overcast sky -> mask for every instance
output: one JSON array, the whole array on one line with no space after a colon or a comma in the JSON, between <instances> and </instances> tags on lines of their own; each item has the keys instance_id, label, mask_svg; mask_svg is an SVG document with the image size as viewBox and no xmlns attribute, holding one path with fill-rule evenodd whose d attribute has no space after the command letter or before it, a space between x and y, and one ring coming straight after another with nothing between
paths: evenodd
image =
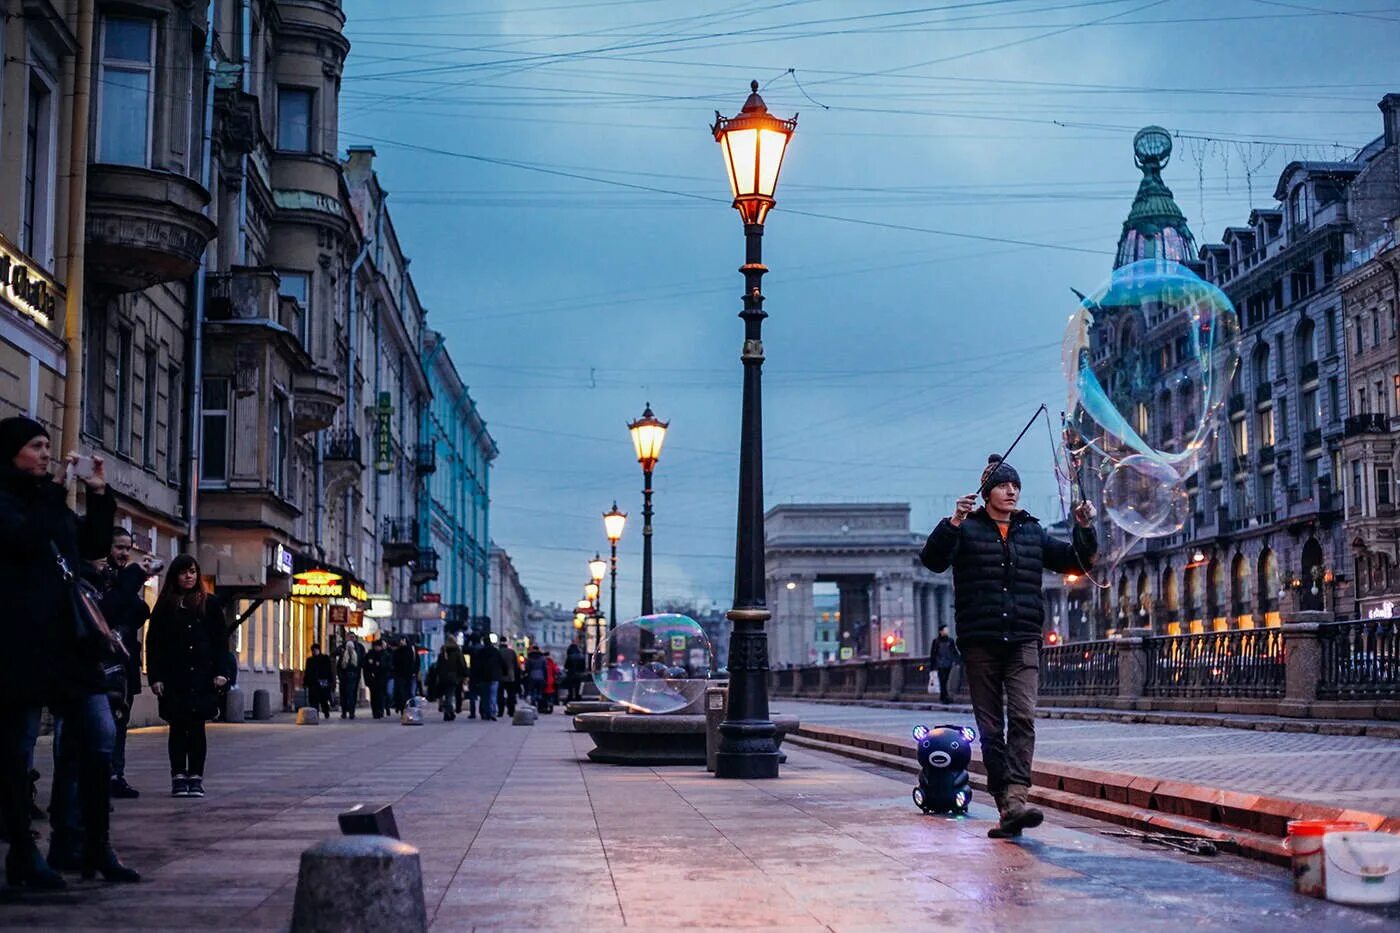
<instances>
[{"instance_id":1,"label":"overcast sky","mask_svg":"<svg viewBox=\"0 0 1400 933\"><path fill-rule=\"evenodd\" d=\"M1270 201L1279 170L1292 158L1345 158L1381 132L1376 101L1399 88L1400 3L1393 0L595 0L345 0L352 49L341 99L342 146L371 144L418 290L502 450L492 476L491 537L510 553L532 598L572 604L587 578L585 559L606 546L600 515L615 499L633 516L620 549L620 616L633 616L639 599L641 479L625 426L648 402L672 426L655 479L655 594L730 604L740 401L742 231L708 126L716 109L735 114L756 78L773 113L801 113L765 236L765 485L768 506L791 501L911 501L916 531L927 530L1044 401L1057 419L1065 397L1057 350L1076 287L1088 293L1104 279L1139 178L1130 147L1136 129L1155 122L1179 135L1166 177L1201 243ZM1060 518L1046 429L1038 425L1013 458L1025 481L1024 505L1044 519Z\"/></svg>"}]
</instances>

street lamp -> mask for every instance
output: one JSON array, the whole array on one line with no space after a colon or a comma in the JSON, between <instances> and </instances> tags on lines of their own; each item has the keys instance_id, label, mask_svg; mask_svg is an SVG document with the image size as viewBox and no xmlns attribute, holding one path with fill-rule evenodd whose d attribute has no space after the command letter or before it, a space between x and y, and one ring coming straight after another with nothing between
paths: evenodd
<instances>
[{"instance_id":1,"label":"street lamp","mask_svg":"<svg viewBox=\"0 0 1400 933\"><path fill-rule=\"evenodd\" d=\"M606 535L610 543L611 554L610 561L611 580L609 626L609 633L615 628L617 615L617 546L622 536L627 517L626 513L620 511L615 500L610 511L603 514Z\"/></svg>"},{"instance_id":2,"label":"street lamp","mask_svg":"<svg viewBox=\"0 0 1400 933\"><path fill-rule=\"evenodd\" d=\"M642 466L644 477L644 533L641 611L642 616L653 614L652 587L652 554L651 547L652 525L652 473L659 458L669 424L656 418L648 402L641 417L628 425L638 460Z\"/></svg>"},{"instance_id":3,"label":"street lamp","mask_svg":"<svg viewBox=\"0 0 1400 933\"><path fill-rule=\"evenodd\" d=\"M785 121L770 114L754 83L740 114L728 119L717 113L711 130L722 151L734 200L745 229L746 259L740 270L746 280L741 317L746 328L741 358L744 373L733 609L726 615L733 623L729 655L730 684L726 720L722 723L715 777L728 778L776 778L779 772L774 726L769 715L767 687L768 653L764 626L771 613L766 608L762 452L761 371L764 356L760 327L765 316L760 283L765 272L761 252L764 220L771 209L784 154L796 127L796 117Z\"/></svg>"}]
</instances>

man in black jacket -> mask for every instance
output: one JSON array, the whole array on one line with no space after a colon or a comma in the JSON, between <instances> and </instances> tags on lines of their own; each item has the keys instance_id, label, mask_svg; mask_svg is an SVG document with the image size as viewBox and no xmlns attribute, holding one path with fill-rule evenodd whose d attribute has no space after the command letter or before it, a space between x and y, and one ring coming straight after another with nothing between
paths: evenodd
<instances>
[{"instance_id":1,"label":"man in black jacket","mask_svg":"<svg viewBox=\"0 0 1400 933\"><path fill-rule=\"evenodd\" d=\"M938 674L939 682L940 703L947 704L951 703L950 688L950 681L953 668L962 660L955 643L951 637L947 625L939 626L938 634L932 643L930 651L930 669Z\"/></svg>"},{"instance_id":2,"label":"man in black jacket","mask_svg":"<svg viewBox=\"0 0 1400 933\"><path fill-rule=\"evenodd\" d=\"M1089 502L1080 502L1073 511L1076 527L1069 543L1051 538L1034 517L1016 508L1022 484L1016 470L993 454L984 472L980 492L986 504L975 512L976 494L959 498L953 516L943 519L930 535L921 555L922 564L937 573L953 568L958 646L963 656L988 779L988 791L995 798L1001 819L988 835L993 838L1010 838L1043 822L1043 812L1028 804L1035 737L1035 706L1041 633L1044 622L1042 571L1087 573L1098 546L1091 524L1095 511Z\"/></svg>"},{"instance_id":3,"label":"man in black jacket","mask_svg":"<svg viewBox=\"0 0 1400 933\"><path fill-rule=\"evenodd\" d=\"M129 799L139 797L139 792L127 783L124 776L126 739L132 703L141 690L141 653L140 630L150 616L150 610L142 596L142 591L155 566L148 557L146 562L132 561L132 534L124 528L113 528L112 545L106 560L101 606L108 624L121 639L128 655L123 661L126 684L124 699L118 698L114 691L108 689L113 701L113 715L116 726L116 737L112 757L111 797Z\"/></svg>"},{"instance_id":4,"label":"man in black jacket","mask_svg":"<svg viewBox=\"0 0 1400 933\"><path fill-rule=\"evenodd\" d=\"M370 697L372 715L374 719L383 718L387 704L386 687L392 661L391 657L386 651L383 637L374 640L364 659L364 678Z\"/></svg>"},{"instance_id":5,"label":"man in black jacket","mask_svg":"<svg viewBox=\"0 0 1400 933\"><path fill-rule=\"evenodd\" d=\"M330 716L334 674L332 660L329 655L323 653L319 644L313 643L310 648L310 654L306 661L304 669L304 681L307 691L308 704L318 710L323 720Z\"/></svg>"}]
</instances>

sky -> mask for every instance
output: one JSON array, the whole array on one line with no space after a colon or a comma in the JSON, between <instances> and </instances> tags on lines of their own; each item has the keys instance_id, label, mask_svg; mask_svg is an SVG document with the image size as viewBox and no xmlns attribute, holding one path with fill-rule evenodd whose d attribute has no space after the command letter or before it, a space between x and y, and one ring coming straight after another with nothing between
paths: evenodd
<instances>
[{"instance_id":1,"label":"sky","mask_svg":"<svg viewBox=\"0 0 1400 933\"><path fill-rule=\"evenodd\" d=\"M1043 402L1057 424L1066 393L1058 351L1075 288L1088 293L1104 280L1139 179L1131 139L1140 126L1160 124L1177 138L1165 176L1201 244L1265 205L1289 160L1347 158L1380 133L1379 98L1399 90L1400 1L1371 0L344 0L351 50L341 94L341 146L370 145L420 295L501 450L492 472L491 538L508 551L532 599L572 606L587 579L586 559L607 546L600 515L616 500L631 517L619 550L619 616L635 616L640 597L642 479L626 428L648 402L671 426L655 477L655 599L731 604L738 464L743 236L709 124L740 109L752 78L775 115L800 114L765 233L765 502L909 501L915 531L927 532L976 481L988 454L1002 451ZM1060 518L1048 429L1038 423L1012 457L1024 480L1023 506L1046 521Z\"/></svg>"}]
</instances>

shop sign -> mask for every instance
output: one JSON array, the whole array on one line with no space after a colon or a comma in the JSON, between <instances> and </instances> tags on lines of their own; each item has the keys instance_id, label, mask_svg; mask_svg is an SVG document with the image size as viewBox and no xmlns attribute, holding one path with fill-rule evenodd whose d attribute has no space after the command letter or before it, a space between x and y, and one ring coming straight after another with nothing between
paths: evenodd
<instances>
[{"instance_id":1,"label":"shop sign","mask_svg":"<svg viewBox=\"0 0 1400 933\"><path fill-rule=\"evenodd\" d=\"M1396 613L1397 605L1395 601L1387 599L1367 610L1367 618L1372 620L1379 619L1391 619L1396 617Z\"/></svg>"},{"instance_id":2,"label":"shop sign","mask_svg":"<svg viewBox=\"0 0 1400 933\"><path fill-rule=\"evenodd\" d=\"M424 593L421 597L421 601L431 603L441 603L441 593Z\"/></svg>"},{"instance_id":3,"label":"shop sign","mask_svg":"<svg viewBox=\"0 0 1400 933\"><path fill-rule=\"evenodd\" d=\"M342 571L316 567L292 574L291 595L303 597L346 598L362 602L368 600L368 595L362 584Z\"/></svg>"},{"instance_id":4,"label":"shop sign","mask_svg":"<svg viewBox=\"0 0 1400 933\"><path fill-rule=\"evenodd\" d=\"M389 618L393 616L393 605L392 598L387 594L370 594L368 599L369 607L364 613L367 618Z\"/></svg>"},{"instance_id":5,"label":"shop sign","mask_svg":"<svg viewBox=\"0 0 1400 933\"><path fill-rule=\"evenodd\" d=\"M293 555L285 546L279 543L274 546L273 569L280 574L291 575L293 571Z\"/></svg>"},{"instance_id":6,"label":"shop sign","mask_svg":"<svg viewBox=\"0 0 1400 933\"><path fill-rule=\"evenodd\" d=\"M25 254L12 246L8 240L0 236L0 296L8 303L38 323L47 327L53 325L57 312L57 305L63 293L55 281L44 272Z\"/></svg>"},{"instance_id":7,"label":"shop sign","mask_svg":"<svg viewBox=\"0 0 1400 933\"><path fill-rule=\"evenodd\" d=\"M417 620L437 620L442 618L443 612L441 604L430 602L417 602L408 604L408 617Z\"/></svg>"},{"instance_id":8,"label":"shop sign","mask_svg":"<svg viewBox=\"0 0 1400 933\"><path fill-rule=\"evenodd\" d=\"M391 424L393 410L391 393L387 392L379 392L376 410L376 429L377 433L376 454L376 470L383 475L392 472L394 459L392 443Z\"/></svg>"},{"instance_id":9,"label":"shop sign","mask_svg":"<svg viewBox=\"0 0 1400 933\"><path fill-rule=\"evenodd\" d=\"M349 608L342 604L333 604L328 607L328 623L334 626L348 626L350 623L350 617Z\"/></svg>"}]
</instances>

